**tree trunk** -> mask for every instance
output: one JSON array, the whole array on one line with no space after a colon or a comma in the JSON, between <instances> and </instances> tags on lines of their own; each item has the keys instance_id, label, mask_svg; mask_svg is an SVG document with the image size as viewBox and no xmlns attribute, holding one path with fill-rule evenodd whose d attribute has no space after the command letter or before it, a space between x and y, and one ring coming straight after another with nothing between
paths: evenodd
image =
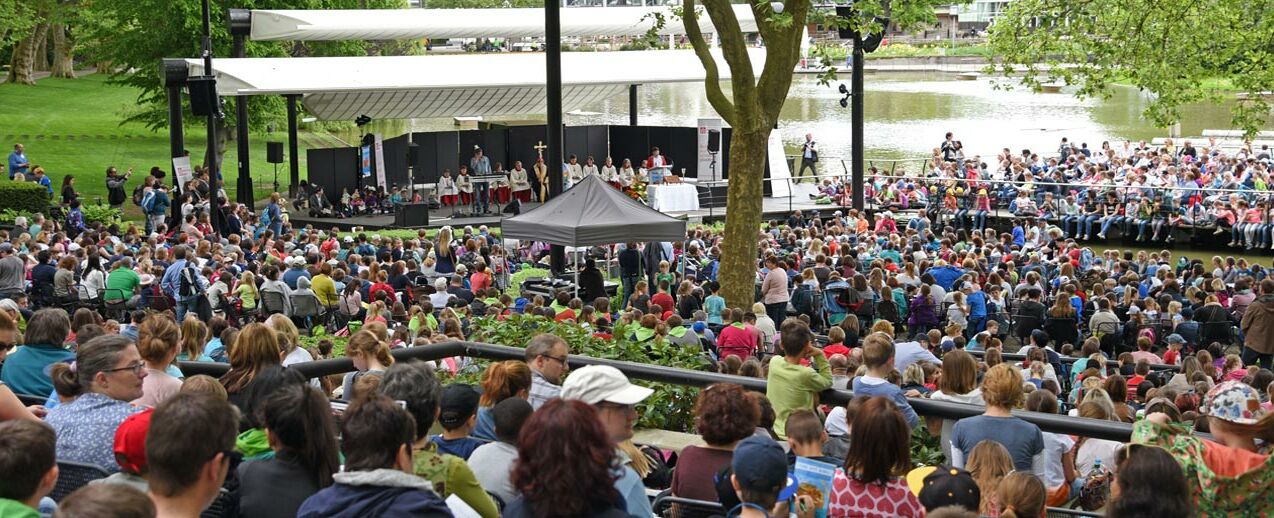
<instances>
[{"instance_id":1,"label":"tree trunk","mask_svg":"<svg viewBox=\"0 0 1274 518\"><path fill-rule=\"evenodd\" d=\"M11 61L11 66L7 78L7 82L15 84L19 84L34 85L33 69L35 46L34 29L31 34L20 40L18 42L14 49Z\"/></svg>"},{"instance_id":2,"label":"tree trunk","mask_svg":"<svg viewBox=\"0 0 1274 518\"><path fill-rule=\"evenodd\" d=\"M33 71L49 71L50 67L50 63L48 57L48 35L50 23L41 23L36 27L34 40L36 44L34 51Z\"/></svg>"},{"instance_id":3,"label":"tree trunk","mask_svg":"<svg viewBox=\"0 0 1274 518\"><path fill-rule=\"evenodd\" d=\"M745 130L736 127L732 136L730 154L730 176L728 190L728 208L718 279L722 287L722 294L730 307L747 308L754 302L759 228L762 218L763 181L768 140L770 131L769 127L759 130Z\"/></svg>"},{"instance_id":4,"label":"tree trunk","mask_svg":"<svg viewBox=\"0 0 1274 518\"><path fill-rule=\"evenodd\" d=\"M107 61L100 61L95 64L97 74L108 74L111 72L110 63Z\"/></svg>"},{"instance_id":5,"label":"tree trunk","mask_svg":"<svg viewBox=\"0 0 1274 518\"><path fill-rule=\"evenodd\" d=\"M54 52L54 58L51 70L51 77L75 79L74 62L74 40L68 35L68 26L58 23L50 26L50 38L53 42Z\"/></svg>"}]
</instances>

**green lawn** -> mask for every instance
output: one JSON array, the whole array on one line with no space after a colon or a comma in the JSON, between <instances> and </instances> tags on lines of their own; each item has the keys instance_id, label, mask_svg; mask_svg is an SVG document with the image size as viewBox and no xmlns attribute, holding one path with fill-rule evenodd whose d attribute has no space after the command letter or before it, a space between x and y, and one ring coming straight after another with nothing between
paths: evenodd
<instances>
[{"instance_id":1,"label":"green lawn","mask_svg":"<svg viewBox=\"0 0 1274 518\"><path fill-rule=\"evenodd\" d=\"M151 131L141 124L119 125L124 113L135 107L138 90L106 84L106 75L94 74L75 79L42 79L34 86L0 84L0 139L6 157L14 143L23 143L31 163L43 166L58 190L65 175L76 175L76 189L88 203L95 203L99 196L105 202L105 168L112 165L122 172L131 166L136 171L128 190L143 178L150 167L157 166L171 173L167 128ZM263 133L252 135L251 168L255 182L257 199L263 199L272 188L274 166L266 162L266 140L286 141L286 133L276 133L268 136ZM201 161L206 147L204 119L187 120L185 148L191 151L195 162ZM231 140L223 160L223 176L231 198L235 197L237 177L237 144ZM126 203L126 218L140 219L140 211L130 203ZM305 146L303 138L300 149L301 177L305 178ZM286 163L279 166L281 187L287 188Z\"/></svg>"}]
</instances>

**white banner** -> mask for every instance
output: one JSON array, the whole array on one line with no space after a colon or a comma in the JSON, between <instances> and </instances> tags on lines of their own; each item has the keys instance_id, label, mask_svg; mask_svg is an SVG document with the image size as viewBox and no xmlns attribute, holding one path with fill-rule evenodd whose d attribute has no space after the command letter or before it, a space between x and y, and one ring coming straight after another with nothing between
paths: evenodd
<instances>
[{"instance_id":1,"label":"white banner","mask_svg":"<svg viewBox=\"0 0 1274 518\"><path fill-rule=\"evenodd\" d=\"M386 175L384 159L382 134L374 134L374 146L375 168L377 179L377 185L383 188L388 193L389 187L386 181Z\"/></svg>"},{"instance_id":2,"label":"white banner","mask_svg":"<svg viewBox=\"0 0 1274 518\"><path fill-rule=\"evenodd\" d=\"M698 123L697 178L699 182L716 181L721 179L723 162L722 147L723 137L721 132L723 125L722 120L717 118L700 118ZM709 143L715 133L716 147L715 151L709 150Z\"/></svg>"},{"instance_id":3,"label":"white banner","mask_svg":"<svg viewBox=\"0 0 1274 518\"><path fill-rule=\"evenodd\" d=\"M180 157L176 157L172 159L174 175L176 176L181 190L185 189L186 185L194 179L193 174L193 170L189 156L184 156Z\"/></svg>"},{"instance_id":4,"label":"white banner","mask_svg":"<svg viewBox=\"0 0 1274 518\"><path fill-rule=\"evenodd\" d=\"M771 197L779 198L792 196L792 186L786 179L791 178L790 165L785 155L785 150L780 135L778 131L771 131L768 142L768 158L770 169L770 173L772 192Z\"/></svg>"}]
</instances>

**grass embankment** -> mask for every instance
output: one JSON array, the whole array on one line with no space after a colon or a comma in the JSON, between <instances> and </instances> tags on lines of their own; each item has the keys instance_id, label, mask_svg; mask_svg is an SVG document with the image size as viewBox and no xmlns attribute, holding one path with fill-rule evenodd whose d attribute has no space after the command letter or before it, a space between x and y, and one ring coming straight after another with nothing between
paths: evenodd
<instances>
[{"instance_id":1,"label":"grass embankment","mask_svg":"<svg viewBox=\"0 0 1274 518\"><path fill-rule=\"evenodd\" d=\"M974 57L991 58L992 54L989 46L983 43L971 44L964 44L958 43L953 47L950 42L935 42L931 44L919 44L897 43L883 45L874 52L867 54L867 59L899 58L946 57ZM850 52L850 47L846 45L821 45L811 51L811 56L820 55L826 55L834 61L844 61Z\"/></svg>"},{"instance_id":2,"label":"grass embankment","mask_svg":"<svg viewBox=\"0 0 1274 518\"><path fill-rule=\"evenodd\" d=\"M168 172L172 171L167 130L151 131L141 124L119 124L126 114L135 111L139 90L107 84L107 75L93 74L76 79L42 79L34 86L0 84L0 140L5 157L15 143L23 143L30 162L44 167L58 192L65 174L75 175L77 189L88 204L106 201L105 171L108 166L115 166L122 172L133 166L135 172L127 191L141 181L153 165ZM286 134L262 134L252 134L251 168L256 185L257 200L266 196L272 188L274 166L266 161L266 140L286 141ZM191 151L195 163L201 162L206 146L204 119L195 117L185 128L185 148ZM224 156L222 169L226 187L231 198L236 196L238 155L235 142L231 141ZM129 201L125 206L125 218L140 219L140 210ZM301 177L305 178L305 145L301 142ZM279 168L281 185L287 186L286 163Z\"/></svg>"}]
</instances>

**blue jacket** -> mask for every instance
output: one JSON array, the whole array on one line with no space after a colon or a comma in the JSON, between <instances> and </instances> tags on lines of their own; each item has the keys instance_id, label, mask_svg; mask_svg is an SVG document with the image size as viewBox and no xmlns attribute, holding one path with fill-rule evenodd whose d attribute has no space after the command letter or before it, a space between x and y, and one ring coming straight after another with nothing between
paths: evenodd
<instances>
[{"instance_id":1,"label":"blue jacket","mask_svg":"<svg viewBox=\"0 0 1274 518\"><path fill-rule=\"evenodd\" d=\"M934 278L937 284L947 291L950 291L955 280L965 274L964 269L949 265L929 269Z\"/></svg>"},{"instance_id":2,"label":"blue jacket","mask_svg":"<svg viewBox=\"0 0 1274 518\"><path fill-rule=\"evenodd\" d=\"M408 517L451 517L452 514L443 501L432 489L432 482L408 473L390 469L334 473L334 484L316 493L303 502L297 512L297 518L330 518Z\"/></svg>"},{"instance_id":3,"label":"blue jacket","mask_svg":"<svg viewBox=\"0 0 1274 518\"><path fill-rule=\"evenodd\" d=\"M879 383L868 383L864 381L864 376L860 376L853 379L852 390L855 396L883 396L892 400L903 414L910 428L915 429L919 424L918 414L914 411L898 386L883 380Z\"/></svg>"},{"instance_id":4,"label":"blue jacket","mask_svg":"<svg viewBox=\"0 0 1274 518\"><path fill-rule=\"evenodd\" d=\"M8 385L14 393L29 395L44 395L53 392L53 383L43 369L54 363L74 360L76 354L57 345L40 345L26 344L7 356L0 371L0 381Z\"/></svg>"}]
</instances>

